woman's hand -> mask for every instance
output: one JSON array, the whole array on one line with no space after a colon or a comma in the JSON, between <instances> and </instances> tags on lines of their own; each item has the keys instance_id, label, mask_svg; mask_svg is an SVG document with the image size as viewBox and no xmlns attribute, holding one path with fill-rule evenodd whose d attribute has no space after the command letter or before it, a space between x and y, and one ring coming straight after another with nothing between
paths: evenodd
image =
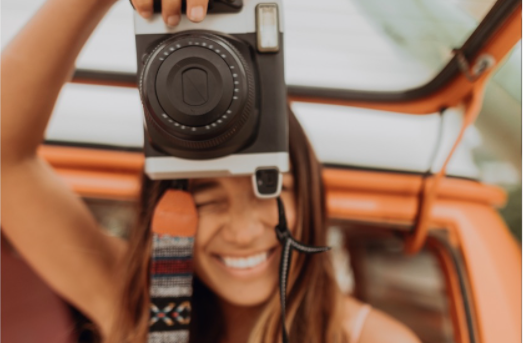
<instances>
[{"instance_id":1,"label":"woman's hand","mask_svg":"<svg viewBox=\"0 0 523 343\"><path fill-rule=\"evenodd\" d=\"M182 0L162 0L162 16L164 21L167 25L172 27L179 24L181 17ZM187 17L194 22L201 22L205 17L208 5L208 0L186 0L187 6ZM131 0L134 7L143 18L150 18L153 14L153 4L154 0Z\"/></svg>"}]
</instances>

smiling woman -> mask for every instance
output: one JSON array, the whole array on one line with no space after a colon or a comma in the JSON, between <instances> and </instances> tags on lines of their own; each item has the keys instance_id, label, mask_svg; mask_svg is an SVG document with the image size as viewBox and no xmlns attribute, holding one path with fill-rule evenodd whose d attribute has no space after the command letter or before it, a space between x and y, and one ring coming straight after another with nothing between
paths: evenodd
<instances>
[{"instance_id":1,"label":"smiling woman","mask_svg":"<svg viewBox=\"0 0 523 343\"><path fill-rule=\"evenodd\" d=\"M193 194L199 218L194 251L195 272L197 279L194 286L191 340L195 342L216 342L218 337L225 342L273 342L278 339L280 330L278 292L278 266L280 250L274 229L278 221L276 201L259 199L254 194L250 178L215 178L195 180L189 184L189 189ZM343 301L341 293L336 284L329 255L297 256L292 265L289 283L287 325L291 339L302 342L343 342L346 331L342 324ZM306 244L325 245L326 240L324 196L319 165L301 128L295 117L290 118L290 145L292 173L284 175L282 198L286 208L289 228L297 239ZM145 302L132 302L125 299L142 299L147 296L147 287L138 287L130 280L143 279L147 271L138 261L147 259L147 223L153 209L154 200L170 185L169 181L145 181L142 198L146 209L142 214L141 223L132 235L130 245L136 249L132 254L124 299L128 307L123 313L125 321L117 327L124 333L144 337L148 313ZM142 313L139 326L134 319L133 313Z\"/></svg>"},{"instance_id":2,"label":"smiling woman","mask_svg":"<svg viewBox=\"0 0 523 343\"><path fill-rule=\"evenodd\" d=\"M237 342L268 343L277 342L281 334L278 282L278 267L281 251L274 229L278 222L276 200L258 199L253 192L250 177L194 179L188 184L198 211L198 227L195 239L194 254L195 279L192 304L193 310L190 338L192 342ZM336 282L330 254L320 254L311 256L298 254L292 262L289 281L286 325L292 342L362 343L373 342L418 342L414 335L402 325L381 313L343 295ZM295 116L291 112L289 125L292 172L284 175L281 199L285 206L289 229L297 240L305 244L321 246L326 244L326 222L325 199L320 166L304 133ZM144 178L142 193L142 209L139 224L131 234L129 259L123 269L128 271L124 279L123 305L120 309L120 320L115 330L115 342L141 342L145 340L148 326L148 290L146 286L150 236L148 226L155 204L165 191L172 186L172 181L154 181Z\"/></svg>"}]
</instances>

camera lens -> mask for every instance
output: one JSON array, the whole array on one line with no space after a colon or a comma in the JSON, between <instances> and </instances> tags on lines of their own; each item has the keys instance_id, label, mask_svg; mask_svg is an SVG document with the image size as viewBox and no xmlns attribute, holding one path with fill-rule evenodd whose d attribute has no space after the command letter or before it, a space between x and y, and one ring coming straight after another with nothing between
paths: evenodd
<instances>
[{"instance_id":1,"label":"camera lens","mask_svg":"<svg viewBox=\"0 0 523 343\"><path fill-rule=\"evenodd\" d=\"M215 34L193 32L175 35L159 44L147 58L140 80L140 92L144 106L147 129L150 139L167 152L177 156L191 158L202 158L217 157L229 154L246 143L253 132L245 133L245 129L252 132L257 116L254 106L254 81L250 66L239 51L228 40Z\"/></svg>"}]
</instances>

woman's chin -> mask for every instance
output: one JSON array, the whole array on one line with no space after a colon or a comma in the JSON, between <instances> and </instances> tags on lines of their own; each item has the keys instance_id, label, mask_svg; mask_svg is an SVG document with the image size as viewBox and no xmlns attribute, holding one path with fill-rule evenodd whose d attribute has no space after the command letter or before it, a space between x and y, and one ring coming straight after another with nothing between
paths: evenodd
<instances>
[{"instance_id":1,"label":"woman's chin","mask_svg":"<svg viewBox=\"0 0 523 343\"><path fill-rule=\"evenodd\" d=\"M278 278L277 270L271 273L250 280L231 276L223 273L219 273L210 277L200 277L207 287L221 299L232 305L244 307L248 307L260 305L268 301L273 294L277 292Z\"/></svg>"},{"instance_id":2,"label":"woman's chin","mask_svg":"<svg viewBox=\"0 0 523 343\"><path fill-rule=\"evenodd\" d=\"M264 286L264 287L249 288L247 291L245 288L241 291L237 289L235 292L232 288L231 291L227 290L215 290L215 294L223 301L227 302L231 305L239 307L255 307L263 304L267 302L275 292L275 287Z\"/></svg>"},{"instance_id":3,"label":"woman's chin","mask_svg":"<svg viewBox=\"0 0 523 343\"><path fill-rule=\"evenodd\" d=\"M278 275L277 270L273 272L267 272L255 278L244 278L249 272L239 275L242 277L233 276L228 273L221 272L216 275L206 282L207 286L220 298L228 303L237 306L256 306L264 303L277 291L278 279Z\"/></svg>"}]
</instances>

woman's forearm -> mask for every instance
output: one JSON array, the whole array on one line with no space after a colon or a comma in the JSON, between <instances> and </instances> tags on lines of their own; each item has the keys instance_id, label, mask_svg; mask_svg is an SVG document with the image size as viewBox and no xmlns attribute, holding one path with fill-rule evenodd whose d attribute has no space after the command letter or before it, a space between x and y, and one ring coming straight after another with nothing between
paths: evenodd
<instances>
[{"instance_id":1,"label":"woman's forearm","mask_svg":"<svg viewBox=\"0 0 523 343\"><path fill-rule=\"evenodd\" d=\"M2 160L3 164L34 156L38 146L43 140L46 127L62 85L67 81L74 69L74 63L81 49L96 26L115 0L48 0L23 29L2 52L1 61L2 76L1 105L2 114L1 125Z\"/></svg>"}]
</instances>

